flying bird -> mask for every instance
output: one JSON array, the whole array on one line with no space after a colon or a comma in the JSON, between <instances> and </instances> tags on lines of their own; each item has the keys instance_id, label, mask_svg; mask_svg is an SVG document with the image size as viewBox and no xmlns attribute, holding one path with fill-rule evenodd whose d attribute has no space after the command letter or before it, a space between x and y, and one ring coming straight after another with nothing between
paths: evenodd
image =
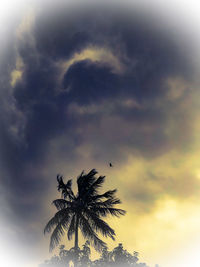
<instances>
[{"instance_id":1,"label":"flying bird","mask_svg":"<svg viewBox=\"0 0 200 267\"><path fill-rule=\"evenodd\" d=\"M112 167L113 167L112 163L109 163L109 166Z\"/></svg>"}]
</instances>

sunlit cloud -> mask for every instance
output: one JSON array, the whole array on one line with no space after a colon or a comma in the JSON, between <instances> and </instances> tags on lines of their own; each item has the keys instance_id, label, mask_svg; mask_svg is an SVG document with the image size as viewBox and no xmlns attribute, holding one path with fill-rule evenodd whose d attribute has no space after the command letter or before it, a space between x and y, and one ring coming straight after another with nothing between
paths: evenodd
<instances>
[{"instance_id":1,"label":"sunlit cloud","mask_svg":"<svg viewBox=\"0 0 200 267\"><path fill-rule=\"evenodd\" d=\"M168 88L169 88L168 92L168 96L169 100L176 100L181 98L188 91L192 90L192 85L191 85L186 81L185 81L179 77L171 79L170 78L168 79L167 84Z\"/></svg>"},{"instance_id":2,"label":"sunlit cloud","mask_svg":"<svg viewBox=\"0 0 200 267\"><path fill-rule=\"evenodd\" d=\"M16 38L19 40L25 39L26 35L30 35L35 21L35 12L33 8L28 8L30 9L26 10L25 14L24 14L22 19L16 30Z\"/></svg>"},{"instance_id":3,"label":"sunlit cloud","mask_svg":"<svg viewBox=\"0 0 200 267\"><path fill-rule=\"evenodd\" d=\"M22 80L22 77L24 72L25 64L22 57L21 56L19 50L20 50L20 46L28 42L29 46L33 48L34 51L35 49L35 42L34 37L32 33L33 26L35 21L35 15L34 10L33 8L29 8L24 14L20 23L16 29L15 36L16 34L15 46L16 60L15 67L12 71L10 77L10 83L13 88L16 84L16 83Z\"/></svg>"},{"instance_id":4,"label":"sunlit cloud","mask_svg":"<svg viewBox=\"0 0 200 267\"><path fill-rule=\"evenodd\" d=\"M121 63L119 58L115 55L113 53L110 49L106 48L92 46L87 48L86 48L79 52L72 55L72 56L69 60L57 63L57 64L61 69L61 79L64 75L67 71L68 71L69 67L79 61L88 60L92 62L94 62L98 64L105 64L111 67L113 72L119 74L124 72L125 66Z\"/></svg>"},{"instance_id":5,"label":"sunlit cloud","mask_svg":"<svg viewBox=\"0 0 200 267\"><path fill-rule=\"evenodd\" d=\"M11 79L10 83L13 88L19 80L20 81L22 79L23 71L24 64L22 58L18 55L16 59L16 64L15 68L11 73Z\"/></svg>"}]
</instances>

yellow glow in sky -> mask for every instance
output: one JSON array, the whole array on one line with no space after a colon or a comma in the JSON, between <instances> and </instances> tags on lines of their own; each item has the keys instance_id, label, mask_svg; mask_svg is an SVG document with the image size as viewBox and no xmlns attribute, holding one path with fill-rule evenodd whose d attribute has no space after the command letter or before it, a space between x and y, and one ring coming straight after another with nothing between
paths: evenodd
<instances>
[{"instance_id":1,"label":"yellow glow in sky","mask_svg":"<svg viewBox=\"0 0 200 267\"><path fill-rule=\"evenodd\" d=\"M107 48L105 48L92 46L84 49L78 53L75 53L70 59L66 61L62 61L58 63L57 63L59 68L61 68L61 79L65 73L66 73L70 66L79 61L88 60L95 62L99 64L105 64L111 67L114 73L118 73L119 74L123 72L124 70L124 65L122 64L117 56L113 54L114 53Z\"/></svg>"}]
</instances>

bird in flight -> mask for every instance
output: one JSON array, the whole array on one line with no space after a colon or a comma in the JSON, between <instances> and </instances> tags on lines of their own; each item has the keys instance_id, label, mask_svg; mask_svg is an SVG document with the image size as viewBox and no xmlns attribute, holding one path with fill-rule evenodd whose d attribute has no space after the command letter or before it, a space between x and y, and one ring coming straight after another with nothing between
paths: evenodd
<instances>
[{"instance_id":1,"label":"bird in flight","mask_svg":"<svg viewBox=\"0 0 200 267\"><path fill-rule=\"evenodd\" d=\"M113 167L112 163L109 163L109 166L112 167Z\"/></svg>"}]
</instances>

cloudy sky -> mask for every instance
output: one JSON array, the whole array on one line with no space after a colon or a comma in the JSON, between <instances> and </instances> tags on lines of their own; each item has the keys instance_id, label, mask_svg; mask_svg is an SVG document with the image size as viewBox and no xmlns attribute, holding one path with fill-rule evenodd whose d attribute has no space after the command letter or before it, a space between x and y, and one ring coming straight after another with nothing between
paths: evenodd
<instances>
[{"instance_id":1,"label":"cloudy sky","mask_svg":"<svg viewBox=\"0 0 200 267\"><path fill-rule=\"evenodd\" d=\"M199 267L198 251L200 244L200 128L199 119L200 115L198 65L199 53L195 51L198 35L194 29L189 30L189 20L182 21L179 13L169 15L157 8L156 13L151 10L119 5L65 5L51 6L48 10L46 1L42 4L32 4L16 13L11 22L1 26L0 103L0 197L1 222L0 226L2 250L4 255L11 250L20 266L33 267L52 255L48 253L49 236L43 236L43 228L55 211L51 205L52 200L59 196L56 187L56 173L62 173L66 179L74 178L74 184L79 173L83 170L88 171L95 167L99 173L108 177L104 189L118 189L118 194L123 203L121 207L127 211L127 215L119 219L107 219L117 234L116 242L107 240L110 250L120 242L131 252L135 250L141 254L141 260L153 267L157 262L163 267L188 267L192 260L194 267ZM68 249L73 244L63 241ZM113 162L114 167L109 169L108 162Z\"/></svg>"}]
</instances>

